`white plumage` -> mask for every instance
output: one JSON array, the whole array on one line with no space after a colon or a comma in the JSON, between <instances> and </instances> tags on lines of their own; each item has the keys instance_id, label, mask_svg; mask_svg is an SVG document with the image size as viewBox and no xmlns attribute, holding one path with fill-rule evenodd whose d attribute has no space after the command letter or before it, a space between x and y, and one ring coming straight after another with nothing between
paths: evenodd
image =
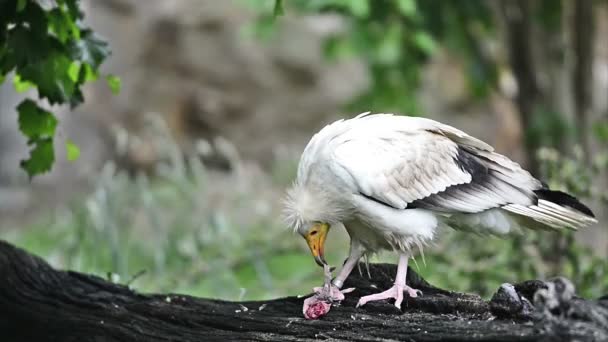
<instances>
[{"instance_id":1,"label":"white plumage","mask_svg":"<svg viewBox=\"0 0 608 342\"><path fill-rule=\"evenodd\" d=\"M494 151L491 146L453 127L428 119L413 117L363 113L355 118L332 123L313 136L302 154L295 183L288 193L285 212L289 224L305 238L318 223L325 223L329 226L344 224L351 238L351 252L344 269L354 264L363 254L389 248L409 257L412 246L420 246L432 240L439 225L475 232L501 235L517 230L521 227L554 229L565 228L577 229L595 222L592 212L570 195L550 190L516 163ZM350 271L343 269L336 279L339 288Z\"/></svg>"}]
</instances>

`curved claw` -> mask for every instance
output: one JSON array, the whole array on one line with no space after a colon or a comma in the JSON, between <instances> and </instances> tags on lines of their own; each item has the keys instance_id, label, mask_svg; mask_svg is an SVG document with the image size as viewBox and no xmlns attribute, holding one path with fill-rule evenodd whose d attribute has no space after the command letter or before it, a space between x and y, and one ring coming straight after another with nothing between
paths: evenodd
<instances>
[{"instance_id":1,"label":"curved claw","mask_svg":"<svg viewBox=\"0 0 608 342\"><path fill-rule=\"evenodd\" d=\"M403 287L401 286L396 286L397 288L394 306L398 308L399 309L401 309L401 304L403 300Z\"/></svg>"},{"instance_id":2,"label":"curved claw","mask_svg":"<svg viewBox=\"0 0 608 342\"><path fill-rule=\"evenodd\" d=\"M404 290L408 293L409 297L414 298L419 297L423 295L422 291L418 290L419 289L414 289L408 286L405 286Z\"/></svg>"}]
</instances>

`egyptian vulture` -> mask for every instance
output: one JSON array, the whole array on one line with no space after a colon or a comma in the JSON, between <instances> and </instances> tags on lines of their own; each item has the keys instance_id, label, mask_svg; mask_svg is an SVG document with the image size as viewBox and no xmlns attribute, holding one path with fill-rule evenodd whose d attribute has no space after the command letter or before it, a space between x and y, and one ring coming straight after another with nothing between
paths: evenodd
<instances>
[{"instance_id":1,"label":"egyptian vulture","mask_svg":"<svg viewBox=\"0 0 608 342\"><path fill-rule=\"evenodd\" d=\"M391 250L400 254L394 286L383 292L363 297L358 301L358 306L371 301L393 298L399 308L405 291L412 298L420 293L406 284L406 274L408 261L414 248L421 248L433 240L442 226L479 233L503 235L525 228L536 229L578 229L596 222L590 209L569 194L552 190L508 158L494 151L491 146L453 127L426 118L364 113L354 118L337 121L328 125L312 137L300 159L296 180L286 196L285 217L289 225L305 239L318 265L326 265L323 253L325 240L330 227L344 226L351 238L349 256L331 283L332 291L340 297L340 288L361 257L380 250Z\"/></svg>"}]
</instances>

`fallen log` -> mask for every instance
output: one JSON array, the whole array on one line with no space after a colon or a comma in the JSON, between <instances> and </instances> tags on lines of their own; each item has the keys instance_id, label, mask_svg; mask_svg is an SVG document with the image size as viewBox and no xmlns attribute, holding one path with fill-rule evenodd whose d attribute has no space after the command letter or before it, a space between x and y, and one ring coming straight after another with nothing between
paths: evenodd
<instances>
[{"instance_id":1,"label":"fallen log","mask_svg":"<svg viewBox=\"0 0 608 342\"><path fill-rule=\"evenodd\" d=\"M305 320L302 314L303 298L290 297L261 301L236 302L198 298L176 294L141 294L125 286L112 283L98 277L71 271L54 270L44 260L0 240L0 341L294 341L325 340L340 341L382 341L386 340L425 341L558 341L563 340L608 341L608 299L588 300L577 298L570 282L562 278L547 282L533 281L501 286L489 302L476 295L457 293L436 288L419 277L411 268L408 272L408 283L424 292L422 297L404 300L401 311L387 302L370 303L361 308L354 308L359 297L391 286L396 266L387 264L370 264L371 279L355 272L344 286L356 288L340 306L332 308L328 315L319 320Z\"/></svg>"}]
</instances>

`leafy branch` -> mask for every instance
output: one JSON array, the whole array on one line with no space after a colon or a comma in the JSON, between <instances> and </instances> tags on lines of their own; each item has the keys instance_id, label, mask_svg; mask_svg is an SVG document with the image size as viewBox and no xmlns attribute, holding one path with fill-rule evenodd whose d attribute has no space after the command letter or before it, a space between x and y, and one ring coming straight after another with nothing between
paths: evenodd
<instances>
[{"instance_id":1,"label":"leafy branch","mask_svg":"<svg viewBox=\"0 0 608 342\"><path fill-rule=\"evenodd\" d=\"M0 85L12 73L13 86L18 93L33 88L37 88L38 100L53 105L62 105L69 104L72 109L82 103L84 98L81 88L85 83L97 80L99 76L99 67L110 54L107 43L83 23L84 14L80 9L80 0L62 0L48 1L26 0L5 0L0 3ZM40 107L38 103L31 99L25 99L17 107L19 128L26 138L31 149L29 158L21 161L21 166L30 177L49 171L55 161L54 140L58 121L53 113ZM66 144L68 160L72 160L78 157L79 149L69 140ZM119 92L120 80L114 76L106 76L108 84L114 93Z\"/></svg>"},{"instance_id":2,"label":"leafy branch","mask_svg":"<svg viewBox=\"0 0 608 342\"><path fill-rule=\"evenodd\" d=\"M373 108L412 115L421 114L416 95L420 85L423 67L433 55L445 49L467 61L465 66L469 91L475 98L484 98L495 85L497 80L497 66L488 56L481 43L485 37L492 36L494 30L490 5L484 2L454 2L438 0L295 0L287 1L275 0L272 15L267 0L254 1L259 11L258 32L265 33L274 27L274 20L284 12L292 10L298 13L330 13L340 15L346 24L346 29L338 31L326 37L324 43L325 54L331 61L356 56L366 63L371 79L370 87L348 107L354 112Z\"/></svg>"}]
</instances>

